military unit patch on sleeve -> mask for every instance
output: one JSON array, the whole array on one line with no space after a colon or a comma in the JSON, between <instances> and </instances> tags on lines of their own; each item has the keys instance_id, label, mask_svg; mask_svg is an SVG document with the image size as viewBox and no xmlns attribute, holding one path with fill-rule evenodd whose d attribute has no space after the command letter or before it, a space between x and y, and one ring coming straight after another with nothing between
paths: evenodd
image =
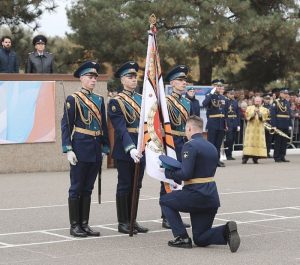
<instances>
[{"instance_id":1,"label":"military unit patch on sleeve","mask_svg":"<svg viewBox=\"0 0 300 265\"><path fill-rule=\"evenodd\" d=\"M114 106L113 105L111 109L113 113L114 112L116 111L116 107Z\"/></svg>"},{"instance_id":2,"label":"military unit patch on sleeve","mask_svg":"<svg viewBox=\"0 0 300 265\"><path fill-rule=\"evenodd\" d=\"M70 103L68 101L67 103L66 106L67 104L67 109L70 109L71 107Z\"/></svg>"},{"instance_id":3,"label":"military unit patch on sleeve","mask_svg":"<svg viewBox=\"0 0 300 265\"><path fill-rule=\"evenodd\" d=\"M189 157L189 152L187 151L186 150L183 154L183 156L185 159Z\"/></svg>"}]
</instances>

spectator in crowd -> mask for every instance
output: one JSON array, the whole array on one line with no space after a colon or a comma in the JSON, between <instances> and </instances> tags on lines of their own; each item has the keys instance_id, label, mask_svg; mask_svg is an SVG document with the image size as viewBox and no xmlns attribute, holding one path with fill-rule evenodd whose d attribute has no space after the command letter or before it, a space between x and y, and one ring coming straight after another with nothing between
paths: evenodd
<instances>
[{"instance_id":1,"label":"spectator in crowd","mask_svg":"<svg viewBox=\"0 0 300 265\"><path fill-rule=\"evenodd\" d=\"M0 73L19 73L19 65L17 57L16 52L11 49L12 45L12 40L10 36L4 36L1 38L2 48L0 48Z\"/></svg>"},{"instance_id":2,"label":"spectator in crowd","mask_svg":"<svg viewBox=\"0 0 300 265\"><path fill-rule=\"evenodd\" d=\"M245 117L247 121L247 126L245 132L242 163L246 164L250 156L255 164L257 164L259 158L267 157L267 153L265 137L264 124L268 117L268 110L262 106L262 101L261 97L254 97L254 105L248 106L245 113Z\"/></svg>"},{"instance_id":3,"label":"spectator in crowd","mask_svg":"<svg viewBox=\"0 0 300 265\"><path fill-rule=\"evenodd\" d=\"M54 59L53 54L46 51L45 52L45 48L47 43L47 38L42 35L38 35L33 38L32 44L33 44L35 48L34 52L29 53L26 68L26 73L53 73L53 69Z\"/></svg>"},{"instance_id":4,"label":"spectator in crowd","mask_svg":"<svg viewBox=\"0 0 300 265\"><path fill-rule=\"evenodd\" d=\"M191 102L191 112L192 114L197 116L200 117L200 105L198 100L196 99L195 94L195 90L193 86L188 86L187 89L187 91L185 95L187 99L189 99Z\"/></svg>"}]
</instances>

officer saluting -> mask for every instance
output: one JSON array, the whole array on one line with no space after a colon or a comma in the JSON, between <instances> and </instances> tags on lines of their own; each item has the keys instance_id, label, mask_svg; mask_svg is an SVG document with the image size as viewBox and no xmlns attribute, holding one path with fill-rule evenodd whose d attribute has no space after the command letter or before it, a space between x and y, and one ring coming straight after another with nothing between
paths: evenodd
<instances>
[{"instance_id":1,"label":"officer saluting","mask_svg":"<svg viewBox=\"0 0 300 265\"><path fill-rule=\"evenodd\" d=\"M187 121L185 131L189 141L185 143L182 149L182 163L178 165L179 162L167 156L161 156L163 166L167 168L165 172L166 177L173 180L178 183L184 182L184 186L182 190L175 191L161 196L160 202L163 212L167 219L171 227L175 239L168 242L168 246L184 248L192 248L192 242L184 226L181 218L178 212L186 212L190 214L192 224L193 240L196 245L201 247L205 247L212 244L220 245L224 245L228 243L231 251L236 252L240 244L240 238L237 229L237 224L231 220L225 225L211 228L220 203L216 184L214 180L214 176L219 158L216 148L202 137L203 125L202 119L196 116L191 116Z\"/></svg>"},{"instance_id":2,"label":"officer saluting","mask_svg":"<svg viewBox=\"0 0 300 265\"><path fill-rule=\"evenodd\" d=\"M100 67L98 63L88 61L81 65L74 73L74 77L80 78L81 84L81 90L67 97L63 117L61 123L63 152L67 154L68 161L70 162L70 175L71 185L69 189L69 214L71 227L70 234L76 237L97 236L101 234L92 230L88 224L92 192L96 178L102 163L102 153L109 154L109 145L104 101L103 97L93 93L97 81L98 73Z\"/></svg>"},{"instance_id":3,"label":"officer saluting","mask_svg":"<svg viewBox=\"0 0 300 265\"><path fill-rule=\"evenodd\" d=\"M291 110L289 102L287 100L288 94L288 90L282 89L279 94L279 98L274 101L271 113L271 120L272 126L278 129L284 133L288 135L292 128L291 117ZM288 162L290 161L285 159L287 145L288 139L278 134L274 134L274 158L275 162Z\"/></svg>"},{"instance_id":4,"label":"officer saluting","mask_svg":"<svg viewBox=\"0 0 300 265\"><path fill-rule=\"evenodd\" d=\"M166 77L166 81L169 81L172 88L172 93L166 97L168 111L172 133L173 138L174 142L176 155L178 160L181 161L181 151L183 146L186 141L185 132L185 128L186 122L191 113L191 101L183 96L185 92L187 81L186 83L187 75L189 70L187 66L183 65L178 65L169 71ZM170 227L162 212L162 227L165 228L170 229ZM162 181L160 195L164 195L166 192L164 185ZM190 227L189 223L184 225L187 227Z\"/></svg>"},{"instance_id":5,"label":"officer saluting","mask_svg":"<svg viewBox=\"0 0 300 265\"><path fill-rule=\"evenodd\" d=\"M207 94L203 102L202 101L203 106L207 108L207 123L206 127L208 132L208 141L212 143L217 149L219 158L220 158L220 151L223 139L225 134L225 130L227 129L226 120L227 116L226 107L226 99L223 95L224 91L224 79L214 79L212 83L213 88L209 94ZM225 164L219 160L218 165L220 167L225 167Z\"/></svg>"},{"instance_id":6,"label":"officer saluting","mask_svg":"<svg viewBox=\"0 0 300 265\"><path fill-rule=\"evenodd\" d=\"M35 51L30 53L29 53L26 66L25 72L28 73L53 73L53 63L54 59L53 54L45 51L45 47L47 43L47 38L43 35L38 35L33 38L32 44L33 44L35 48Z\"/></svg>"},{"instance_id":7,"label":"officer saluting","mask_svg":"<svg viewBox=\"0 0 300 265\"><path fill-rule=\"evenodd\" d=\"M138 198L142 184L142 179L144 174L145 160L137 151L138 131L140 116L142 96L135 92L137 85L137 74L139 67L137 63L132 61L129 61L120 67L115 74L115 78L120 78L124 89L120 92L115 97L110 100L108 108L108 114L114 128L115 134L115 141L113 149L112 156L116 161L118 174L118 179L116 196L116 200L118 223L118 231L121 233L129 234L129 228L131 212L133 180L135 169L135 163L140 162L140 173L138 177ZM133 233L144 233L149 232L147 228L141 226L135 221Z\"/></svg>"}]
</instances>

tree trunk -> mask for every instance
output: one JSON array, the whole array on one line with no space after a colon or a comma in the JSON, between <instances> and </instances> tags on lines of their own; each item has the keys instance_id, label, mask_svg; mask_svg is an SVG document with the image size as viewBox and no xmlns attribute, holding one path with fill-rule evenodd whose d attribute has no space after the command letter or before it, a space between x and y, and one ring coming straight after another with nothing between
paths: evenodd
<instances>
[{"instance_id":1,"label":"tree trunk","mask_svg":"<svg viewBox=\"0 0 300 265\"><path fill-rule=\"evenodd\" d=\"M212 64L212 53L204 48L203 48L199 50L198 54L200 73L199 84L202 85L209 85L211 84L212 72L213 65Z\"/></svg>"}]
</instances>

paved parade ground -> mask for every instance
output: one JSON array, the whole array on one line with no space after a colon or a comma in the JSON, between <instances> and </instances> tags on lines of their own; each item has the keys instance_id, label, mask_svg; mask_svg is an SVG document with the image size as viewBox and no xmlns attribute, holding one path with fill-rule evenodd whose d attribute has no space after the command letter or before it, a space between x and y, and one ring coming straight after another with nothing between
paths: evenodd
<instances>
[{"instance_id":1,"label":"paved parade ground","mask_svg":"<svg viewBox=\"0 0 300 265\"><path fill-rule=\"evenodd\" d=\"M122 265L141 264L149 265L160 264L213 264L300 264L300 155L287 155L291 163L276 163L271 159L260 160L257 166L250 161L245 165L241 165L241 157L234 161L226 161L226 167L217 169L216 179L221 199L221 205L214 225L222 224L229 220L237 220L241 241L241 246L237 253L231 253L228 246L211 246L206 248L194 247L190 249L180 249L168 247L166 242L172 238L171 231L161 228L160 215L160 209L158 203L159 182L145 176L141 196L138 215L138 219L141 224L151 229L148 234L139 234L131 238L117 232L117 223L115 201L116 169L103 170L102 195L103 204L99 205L96 201L96 189L94 190L90 224L97 230L101 232L101 237L93 238L75 239L69 235L69 230L67 200L67 191L69 183L68 172L13 174L0 174L0 264L45 265L52 264L63 265L118 264ZM185 221L189 222L189 215L183 214Z\"/></svg>"}]
</instances>

